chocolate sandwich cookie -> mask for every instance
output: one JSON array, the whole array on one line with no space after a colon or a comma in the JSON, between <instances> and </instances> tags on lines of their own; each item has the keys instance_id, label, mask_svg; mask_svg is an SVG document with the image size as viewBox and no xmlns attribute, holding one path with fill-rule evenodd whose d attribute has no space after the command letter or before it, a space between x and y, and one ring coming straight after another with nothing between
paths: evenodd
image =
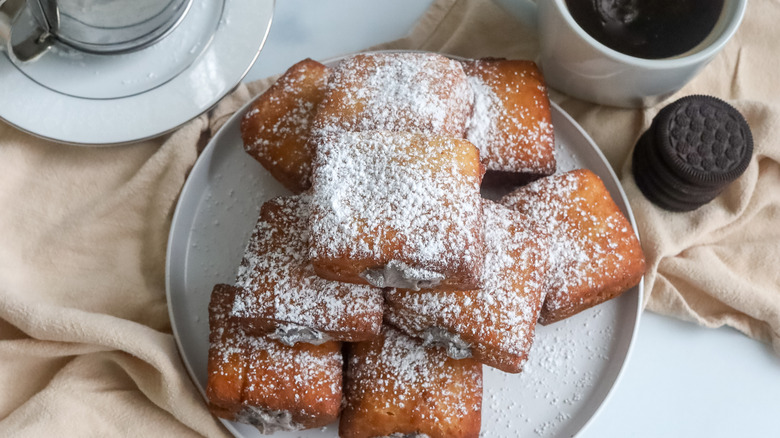
<instances>
[{"instance_id":1,"label":"chocolate sandwich cookie","mask_svg":"<svg viewBox=\"0 0 780 438\"><path fill-rule=\"evenodd\" d=\"M691 211L699 208L701 204L681 201L677 199L671 198L662 190L657 186L654 180L646 178L642 173L635 175L635 180L637 185L648 200L668 211L681 212Z\"/></svg>"},{"instance_id":2,"label":"chocolate sandwich cookie","mask_svg":"<svg viewBox=\"0 0 780 438\"><path fill-rule=\"evenodd\" d=\"M652 169L655 174L654 177L666 185L682 192L688 194L698 197L714 196L722 190L722 185L716 185L712 186L703 184L694 184L678 176L674 169L669 168L665 163L659 152L659 148L653 146L654 142L656 141L652 131L648 130L638 142L636 148L639 152L635 152L644 163L645 167Z\"/></svg>"},{"instance_id":3,"label":"chocolate sandwich cookie","mask_svg":"<svg viewBox=\"0 0 780 438\"><path fill-rule=\"evenodd\" d=\"M674 211L688 211L710 202L729 184L744 172L751 159L753 147L752 135L746 121L737 110L722 100L709 96L695 95L682 98L662 109L655 117L650 127L638 140L634 153L632 168L637 184L645 196L660 207Z\"/></svg>"},{"instance_id":4,"label":"chocolate sandwich cookie","mask_svg":"<svg viewBox=\"0 0 780 438\"><path fill-rule=\"evenodd\" d=\"M669 191L658 185L658 179L649 176L653 173L647 169L647 167L642 165L643 161L637 155L638 150L635 150L634 160L632 162L632 170L636 184L648 200L661 207L669 211L682 212L696 210L701 204L695 202L685 201L669 196Z\"/></svg>"}]
</instances>

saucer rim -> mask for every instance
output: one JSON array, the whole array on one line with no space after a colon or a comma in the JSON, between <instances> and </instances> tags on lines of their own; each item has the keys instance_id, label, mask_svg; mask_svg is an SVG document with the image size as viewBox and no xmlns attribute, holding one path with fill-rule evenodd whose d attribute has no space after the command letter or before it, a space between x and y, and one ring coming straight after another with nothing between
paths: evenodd
<instances>
[{"instance_id":1,"label":"saucer rim","mask_svg":"<svg viewBox=\"0 0 780 438\"><path fill-rule=\"evenodd\" d=\"M236 89L255 63L268 38L276 6L276 0L224 0L222 19L211 37L212 40L197 59L171 80L145 92L112 99L87 99L61 94L34 81L14 66L7 53L0 54L0 76L5 77L0 83L0 120L21 131L38 138L67 145L97 148L119 146L150 140L170 133L212 109L226 96ZM98 113L109 103L116 106L122 114L131 115L133 111L144 110L144 102L151 94L160 98L158 114L176 106L166 105L166 99L194 89L197 85L194 73L198 73L209 63L229 55L232 59L241 58L234 64L239 64L213 82L221 82L207 98L200 98L201 102L189 101L190 105L178 109L169 125L133 131L142 133L135 135L112 135L110 131L128 120L120 116L114 116L110 122L101 126L86 123L79 132L56 127L68 121L57 122L57 118L63 116L68 102L80 107L79 116L90 118L91 114ZM231 25L229 11L243 11L237 16L253 17L252 22L262 23L251 30L258 37L253 44L235 44L236 38L248 32L244 27ZM24 91L9 92L10 88L24 86ZM14 113L13 108L28 106L28 109ZM42 99L36 104L30 102L37 100L28 94L33 94ZM42 127L41 120L55 119ZM138 119L134 125L141 127L144 121ZM55 107L47 112L46 107Z\"/></svg>"}]
</instances>

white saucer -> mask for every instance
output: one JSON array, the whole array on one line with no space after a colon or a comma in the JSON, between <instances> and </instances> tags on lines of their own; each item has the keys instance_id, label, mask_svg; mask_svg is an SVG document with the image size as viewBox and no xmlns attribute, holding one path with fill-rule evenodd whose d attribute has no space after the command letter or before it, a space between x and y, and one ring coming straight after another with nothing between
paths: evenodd
<instances>
[{"instance_id":1,"label":"white saucer","mask_svg":"<svg viewBox=\"0 0 780 438\"><path fill-rule=\"evenodd\" d=\"M0 53L0 118L22 130L50 140L83 145L115 145L151 138L170 131L208 110L239 83L253 64L268 35L274 8L274 0L207 0L194 3L180 24L163 40L140 51L119 55L96 55L79 52L58 44L36 62L18 66L10 61L6 53Z\"/></svg>"}]
</instances>

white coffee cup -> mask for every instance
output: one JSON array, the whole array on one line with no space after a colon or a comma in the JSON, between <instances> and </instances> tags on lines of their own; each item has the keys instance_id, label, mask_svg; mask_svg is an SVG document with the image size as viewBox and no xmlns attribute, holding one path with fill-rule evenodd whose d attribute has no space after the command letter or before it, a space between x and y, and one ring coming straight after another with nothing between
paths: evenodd
<instances>
[{"instance_id":1,"label":"white coffee cup","mask_svg":"<svg viewBox=\"0 0 780 438\"><path fill-rule=\"evenodd\" d=\"M700 70L706 66L734 35L744 16L747 0L725 0L721 14L713 29L704 40L692 49L674 57L659 59L649 59L630 56L612 49L599 42L580 27L570 13L565 0L536 0L536 5L529 0L499 0L499 2L527 23L536 23L540 44L540 54L537 61L549 86L568 95L600 104L632 108L653 106L677 91L690 81Z\"/></svg>"}]
</instances>

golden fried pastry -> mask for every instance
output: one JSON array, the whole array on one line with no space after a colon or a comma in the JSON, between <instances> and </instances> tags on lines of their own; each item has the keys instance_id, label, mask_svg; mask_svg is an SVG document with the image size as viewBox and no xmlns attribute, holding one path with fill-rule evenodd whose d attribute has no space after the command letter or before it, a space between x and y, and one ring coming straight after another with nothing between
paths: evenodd
<instances>
[{"instance_id":1,"label":"golden fried pastry","mask_svg":"<svg viewBox=\"0 0 780 438\"><path fill-rule=\"evenodd\" d=\"M320 63L307 58L292 66L265 92L257 98L241 121L241 133L245 150L265 167L277 180L294 193L300 193L310 186L311 163L313 158L313 153L308 142L311 122L320 103L324 97L327 80L331 69Z\"/></svg>"},{"instance_id":2,"label":"golden fried pastry","mask_svg":"<svg viewBox=\"0 0 780 438\"><path fill-rule=\"evenodd\" d=\"M550 236L522 214L490 201L484 201L486 254L482 289L466 291L411 291L399 289L386 291L387 310L385 320L408 334L422 339L425 346L440 346L451 357L458 359L472 357L478 361L506 372L517 373L521 371L531 345L543 298L543 285L548 263L546 253Z\"/></svg>"},{"instance_id":3,"label":"golden fried pastry","mask_svg":"<svg viewBox=\"0 0 780 438\"><path fill-rule=\"evenodd\" d=\"M357 343L350 346L345 385L345 407L340 421L339 436L345 438L425 436L429 438L455 438L478 437L481 425L482 379L482 365L472 359L454 360L437 350L424 348L421 343L389 327L384 327L380 337L374 340Z\"/></svg>"},{"instance_id":4,"label":"golden fried pastry","mask_svg":"<svg viewBox=\"0 0 780 438\"><path fill-rule=\"evenodd\" d=\"M212 293L209 307L210 345L208 359L208 380L206 392L211 412L223 418L253 425L262 433L272 433L279 430L299 430L324 426L337 419L342 399L342 371L343 363L340 343L331 341L320 345L304 344L288 347L264 337L249 336L234 323L229 316L234 297L231 290L217 286Z\"/></svg>"},{"instance_id":5,"label":"golden fried pastry","mask_svg":"<svg viewBox=\"0 0 780 438\"><path fill-rule=\"evenodd\" d=\"M528 215L533 221L546 227L552 237L550 248L551 263L549 275L545 284L546 296L540 316L540 323L548 324L564 319L590 307L616 297L639 283L644 272L645 262L641 246L629 222L623 215L598 176L585 168L563 174L541 179L521 188L502 198L501 203Z\"/></svg>"},{"instance_id":6,"label":"golden fried pastry","mask_svg":"<svg viewBox=\"0 0 780 438\"><path fill-rule=\"evenodd\" d=\"M335 67L328 83L326 97L318 109L313 123L315 135L335 132L376 130L407 131L463 138L467 121L471 111L473 96L462 67L458 62L433 53L386 53L380 52L355 55L344 60Z\"/></svg>"},{"instance_id":7,"label":"golden fried pastry","mask_svg":"<svg viewBox=\"0 0 780 438\"><path fill-rule=\"evenodd\" d=\"M322 137L318 145L314 167L310 224L310 255L315 271L324 278L353 283L367 283L379 287L472 289L479 286L484 256L483 222L479 186L483 171L476 148L465 140L438 136L380 131L344 133Z\"/></svg>"},{"instance_id":8,"label":"golden fried pastry","mask_svg":"<svg viewBox=\"0 0 780 438\"><path fill-rule=\"evenodd\" d=\"M475 96L473 112L470 118L466 138L478 147L482 158L486 163L487 171L485 184L513 184L529 182L540 177L553 174L556 170L555 147L549 100L543 78L534 61L493 59L464 60L463 65Z\"/></svg>"},{"instance_id":9,"label":"golden fried pastry","mask_svg":"<svg viewBox=\"0 0 780 438\"><path fill-rule=\"evenodd\" d=\"M259 218L249 242L237 275L235 300L232 309L232 315L247 332L253 334L265 334L289 346L299 342L321 343L327 340L351 341L366 340L378 335L382 322L383 312L382 290L374 287L330 281L317 276L307 258L309 241L308 222L310 208L309 195L299 195L272 199L262 206Z\"/></svg>"}]
</instances>

